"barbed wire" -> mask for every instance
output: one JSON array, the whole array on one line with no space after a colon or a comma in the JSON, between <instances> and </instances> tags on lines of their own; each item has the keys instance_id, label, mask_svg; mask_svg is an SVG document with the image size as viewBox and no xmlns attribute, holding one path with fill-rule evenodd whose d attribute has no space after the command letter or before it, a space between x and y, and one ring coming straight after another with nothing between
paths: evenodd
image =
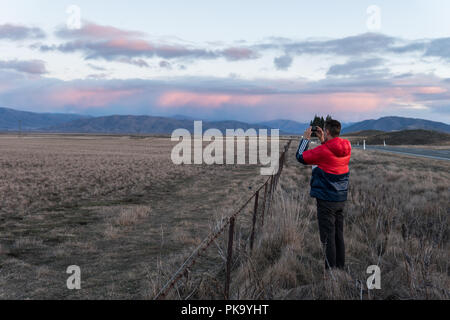
<instances>
[{"instance_id":1,"label":"barbed wire","mask_svg":"<svg viewBox=\"0 0 450 320\"><path fill-rule=\"evenodd\" d=\"M284 165L285 159L286 161L285 155L289 149L292 139L284 146L284 150L279 159L279 164L277 172L269 177L237 211L223 221L223 224L220 229L209 235L204 239L170 278L159 291L153 299L153 300L157 300L165 296L183 276L187 270L191 268L196 262L197 258L210 247L213 242L224 232L226 227L230 224L231 220L236 218L259 193L264 188L270 184L269 191L270 197L264 197L264 205L268 200L267 212L269 212L271 199Z\"/></svg>"}]
</instances>

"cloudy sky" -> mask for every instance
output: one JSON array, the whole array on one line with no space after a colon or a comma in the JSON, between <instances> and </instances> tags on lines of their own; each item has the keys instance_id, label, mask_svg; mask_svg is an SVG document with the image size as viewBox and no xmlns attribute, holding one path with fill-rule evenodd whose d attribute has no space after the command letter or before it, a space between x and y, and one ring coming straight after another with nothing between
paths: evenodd
<instances>
[{"instance_id":1,"label":"cloudy sky","mask_svg":"<svg viewBox=\"0 0 450 320\"><path fill-rule=\"evenodd\" d=\"M450 123L450 0L375 1L353 0L340 1L236 0L151 1L61 0L0 0L0 106L39 112L65 112L98 115L123 114L168 115L182 114L205 119L234 119L252 122L275 119L310 120L314 114L329 114L346 122L392 115L422 118Z\"/></svg>"}]
</instances>

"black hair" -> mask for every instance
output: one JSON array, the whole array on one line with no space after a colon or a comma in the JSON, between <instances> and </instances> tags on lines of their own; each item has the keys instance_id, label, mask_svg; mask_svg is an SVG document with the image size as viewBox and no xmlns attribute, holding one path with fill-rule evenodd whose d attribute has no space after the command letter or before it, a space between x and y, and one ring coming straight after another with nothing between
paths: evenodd
<instances>
[{"instance_id":1,"label":"black hair","mask_svg":"<svg viewBox=\"0 0 450 320\"><path fill-rule=\"evenodd\" d=\"M339 121L330 119L332 120L327 120L325 123L325 129L327 129L330 133L332 137L337 137L340 135L341 129L341 124Z\"/></svg>"}]
</instances>

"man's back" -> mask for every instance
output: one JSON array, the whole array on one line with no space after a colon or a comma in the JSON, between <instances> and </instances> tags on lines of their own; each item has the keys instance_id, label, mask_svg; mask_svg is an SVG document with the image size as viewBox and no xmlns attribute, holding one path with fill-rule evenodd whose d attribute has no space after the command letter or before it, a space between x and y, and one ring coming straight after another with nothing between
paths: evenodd
<instances>
[{"instance_id":1,"label":"man's back","mask_svg":"<svg viewBox=\"0 0 450 320\"><path fill-rule=\"evenodd\" d=\"M311 182L311 196L321 200L338 202L347 200L347 196L349 177L349 163L351 155L351 146L350 141L337 137L323 143L323 144L313 149L305 151L301 154L305 164L312 165L318 165L313 170Z\"/></svg>"},{"instance_id":2,"label":"man's back","mask_svg":"<svg viewBox=\"0 0 450 320\"><path fill-rule=\"evenodd\" d=\"M303 158L306 163L316 165L323 170L328 173L333 174L343 174L349 172L349 168L348 166L351 155L351 145L349 141L341 138L337 137L323 143L323 144L313 149L303 152Z\"/></svg>"}]
</instances>

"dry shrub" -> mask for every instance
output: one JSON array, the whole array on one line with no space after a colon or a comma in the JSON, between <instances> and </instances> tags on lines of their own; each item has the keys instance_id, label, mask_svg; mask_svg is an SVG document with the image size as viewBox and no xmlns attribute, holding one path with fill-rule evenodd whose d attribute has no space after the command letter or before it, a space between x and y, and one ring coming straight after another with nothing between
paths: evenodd
<instances>
[{"instance_id":1,"label":"dry shrub","mask_svg":"<svg viewBox=\"0 0 450 320\"><path fill-rule=\"evenodd\" d=\"M116 217L113 221L114 225L124 227L130 226L134 225L139 222L139 220L148 216L149 212L149 208L144 206L136 206L138 207L124 208L122 209L118 217Z\"/></svg>"}]
</instances>

